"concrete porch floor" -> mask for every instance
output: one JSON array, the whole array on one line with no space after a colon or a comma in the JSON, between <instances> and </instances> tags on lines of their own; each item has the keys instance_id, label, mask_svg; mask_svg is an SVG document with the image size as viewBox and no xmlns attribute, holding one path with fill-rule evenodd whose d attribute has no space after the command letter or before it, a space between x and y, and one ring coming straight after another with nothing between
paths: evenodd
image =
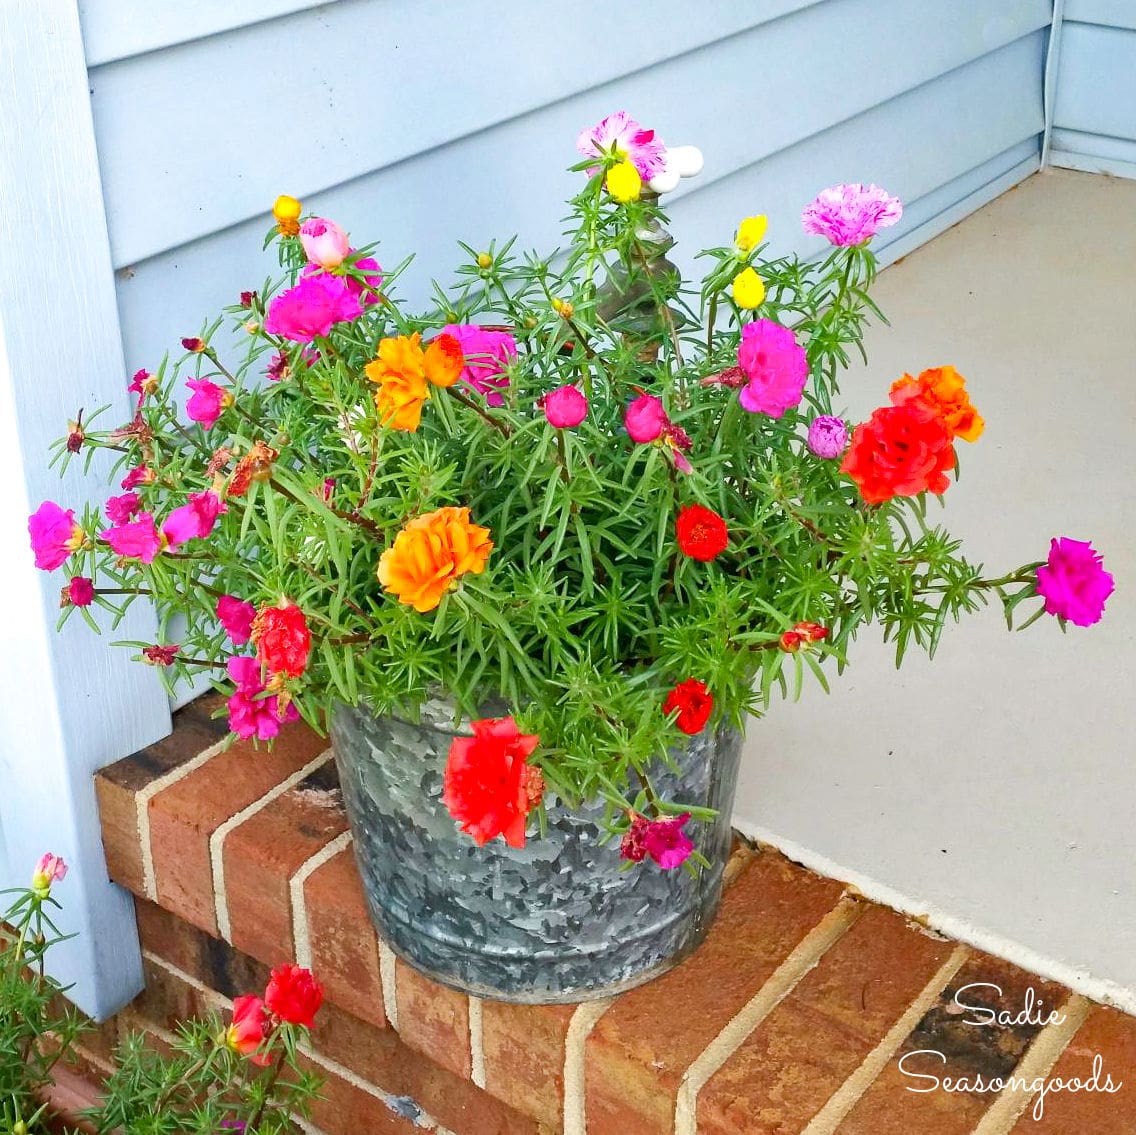
<instances>
[{"instance_id":1,"label":"concrete porch floor","mask_svg":"<svg viewBox=\"0 0 1136 1135\"><path fill-rule=\"evenodd\" d=\"M1046 556L1052 535L1089 539L1102 554L1118 585L1099 626L1062 633L1048 616L1021 635L1007 635L999 605L947 631L934 665L912 655L897 674L889 647L866 635L831 697L811 688L798 705L780 704L751 728L735 824L824 873L854 882L870 896L911 913L929 915L931 924L1088 993L1136 1010L1136 763L1132 759L1136 546L1131 524L1136 466L1136 182L1052 169L1035 176L881 274L874 295L891 322L868 333L869 365L848 375L843 396L854 420L886 402L889 384L902 373L951 362L967 378L972 399L986 419L986 434L975 444L959 443L961 478L929 514L963 538L965 553L993 574Z\"/></svg>"}]
</instances>

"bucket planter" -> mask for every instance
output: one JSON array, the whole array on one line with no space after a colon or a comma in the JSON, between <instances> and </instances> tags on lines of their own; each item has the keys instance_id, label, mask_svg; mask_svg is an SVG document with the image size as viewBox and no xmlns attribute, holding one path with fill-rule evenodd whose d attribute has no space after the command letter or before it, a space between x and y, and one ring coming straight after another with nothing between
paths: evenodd
<instances>
[{"instance_id":1,"label":"bucket planter","mask_svg":"<svg viewBox=\"0 0 1136 1135\"><path fill-rule=\"evenodd\" d=\"M543 830L519 849L496 840L480 848L457 829L442 800L443 774L454 733L453 705L431 701L417 724L357 707L340 707L332 719L331 736L365 893L375 924L394 951L434 980L481 997L520 1002L572 1002L614 994L654 977L682 959L701 941L716 910L731 839L729 821L741 747L741 734L728 727L700 736L671 753L675 765L654 777L656 790L717 812L717 819L697 826L694 843L707 865L696 871L629 870L605 837L604 808L594 805L571 809L546 796Z\"/></svg>"},{"instance_id":2,"label":"bucket planter","mask_svg":"<svg viewBox=\"0 0 1136 1135\"><path fill-rule=\"evenodd\" d=\"M465 249L453 279L417 312L402 298L404 269L288 196L277 199L268 238L284 272L257 292L233 280L226 317L183 339L173 359L135 374L112 418L74 416L56 458L101 462L116 486L110 498L75 508L46 500L28 522L37 566L64 572L61 619L108 623L138 598L157 607L159 641L127 644L167 679L211 678L227 697L229 728L244 742L271 744L284 722L301 718L332 735L371 911L391 947L437 980L483 996L529 1001L577 1000L645 981L694 949L717 907L742 728L774 699L839 671L860 629L875 622L898 649L934 649L946 624L994 599L1012 624L1049 614L1081 626L1099 620L1113 580L1088 542L1053 538L1047 559L988 574L930 516L926 497L946 493L962 449L984 430L963 377L949 365L878 378L881 406L859 424L842 419L837 378L874 314L872 236L901 218L901 202L874 185L833 186L803 209L808 258L769 251L764 216L722 220L723 243L700 252L701 280L683 282L660 197L702 166L693 147L669 147L621 111L580 133L570 227L559 256L517 255L512 242Z\"/></svg>"}]
</instances>

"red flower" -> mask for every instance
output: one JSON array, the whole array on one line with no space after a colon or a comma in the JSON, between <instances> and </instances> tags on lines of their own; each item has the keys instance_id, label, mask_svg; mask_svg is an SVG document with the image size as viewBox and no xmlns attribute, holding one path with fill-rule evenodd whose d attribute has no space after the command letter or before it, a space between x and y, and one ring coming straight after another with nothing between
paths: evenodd
<instances>
[{"instance_id":1,"label":"red flower","mask_svg":"<svg viewBox=\"0 0 1136 1135\"><path fill-rule=\"evenodd\" d=\"M294 964L285 964L272 969L263 1001L269 1011L285 1022L311 1028L323 998L323 988L310 970Z\"/></svg>"},{"instance_id":2,"label":"red flower","mask_svg":"<svg viewBox=\"0 0 1136 1135\"><path fill-rule=\"evenodd\" d=\"M728 530L723 518L708 508L696 504L684 506L680 511L676 521L676 536L680 550L686 555L703 562L710 562L728 546Z\"/></svg>"},{"instance_id":3,"label":"red flower","mask_svg":"<svg viewBox=\"0 0 1136 1135\"><path fill-rule=\"evenodd\" d=\"M539 736L520 734L512 716L500 719L485 719L472 722L474 737L455 737L450 749L444 776L443 801L452 816L479 846L502 834L510 847L524 847L526 815L540 802L545 787L539 769L527 764L527 759L539 743Z\"/></svg>"},{"instance_id":4,"label":"red flower","mask_svg":"<svg viewBox=\"0 0 1136 1135\"><path fill-rule=\"evenodd\" d=\"M257 657L271 673L281 673L294 678L302 675L308 663L311 643L311 637L303 610L285 600L282 605L262 608L253 621L251 629L251 637L257 648Z\"/></svg>"},{"instance_id":5,"label":"red flower","mask_svg":"<svg viewBox=\"0 0 1136 1135\"><path fill-rule=\"evenodd\" d=\"M141 652L144 661L152 666L167 667L172 666L180 649L180 645L163 645L155 644L144 647Z\"/></svg>"},{"instance_id":6,"label":"red flower","mask_svg":"<svg viewBox=\"0 0 1136 1135\"><path fill-rule=\"evenodd\" d=\"M698 680L692 678L679 683L671 690L663 704L663 712L668 715L677 709L678 713L675 723L680 730L689 735L696 734L704 728L713 710L714 701L705 684Z\"/></svg>"},{"instance_id":7,"label":"red flower","mask_svg":"<svg viewBox=\"0 0 1136 1135\"><path fill-rule=\"evenodd\" d=\"M208 347L201 337L189 337L181 339L182 346L187 351L193 353L204 353Z\"/></svg>"},{"instance_id":8,"label":"red flower","mask_svg":"<svg viewBox=\"0 0 1136 1135\"><path fill-rule=\"evenodd\" d=\"M946 473L954 467L955 455L950 432L936 415L919 400L877 409L869 421L856 427L849 447L840 468L856 482L866 503L879 504L898 496L913 496L928 490L941 495L949 485Z\"/></svg>"},{"instance_id":9,"label":"red flower","mask_svg":"<svg viewBox=\"0 0 1136 1135\"><path fill-rule=\"evenodd\" d=\"M225 1043L232 1050L247 1056L257 1065L266 1066L271 1062L267 1054L256 1052L270 1031L270 1023L264 1002L256 995L242 995L234 999L232 1022L225 1033Z\"/></svg>"}]
</instances>

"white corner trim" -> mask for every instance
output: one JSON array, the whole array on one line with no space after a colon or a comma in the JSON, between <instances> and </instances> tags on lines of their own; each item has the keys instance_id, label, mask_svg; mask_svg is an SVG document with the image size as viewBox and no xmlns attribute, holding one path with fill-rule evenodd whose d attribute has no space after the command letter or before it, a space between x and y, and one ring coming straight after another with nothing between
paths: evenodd
<instances>
[{"instance_id":1,"label":"white corner trim","mask_svg":"<svg viewBox=\"0 0 1136 1135\"><path fill-rule=\"evenodd\" d=\"M468 1011L471 1057L471 1080L478 1087L484 1089L486 1085L486 1068L483 1032L482 1000L469 994L468 1001Z\"/></svg>"},{"instance_id":2,"label":"white corner trim","mask_svg":"<svg viewBox=\"0 0 1136 1135\"><path fill-rule=\"evenodd\" d=\"M384 1005L384 1011L391 1028L398 1033L398 1015L396 969L396 957L392 949L382 938L378 937L378 943L380 967L380 975Z\"/></svg>"},{"instance_id":3,"label":"white corner trim","mask_svg":"<svg viewBox=\"0 0 1136 1135\"><path fill-rule=\"evenodd\" d=\"M304 862L289 881L293 929L294 954L296 964L308 969L313 969L313 960L304 893L305 881L317 870L348 847L352 841L352 835L349 829L335 838Z\"/></svg>"},{"instance_id":4,"label":"white corner trim","mask_svg":"<svg viewBox=\"0 0 1136 1135\"><path fill-rule=\"evenodd\" d=\"M565 1050L563 1135L586 1135L585 1061L586 1055L586 1042L596 1023L614 1002L614 997L581 1003L573 1015L567 1032Z\"/></svg>"}]
</instances>

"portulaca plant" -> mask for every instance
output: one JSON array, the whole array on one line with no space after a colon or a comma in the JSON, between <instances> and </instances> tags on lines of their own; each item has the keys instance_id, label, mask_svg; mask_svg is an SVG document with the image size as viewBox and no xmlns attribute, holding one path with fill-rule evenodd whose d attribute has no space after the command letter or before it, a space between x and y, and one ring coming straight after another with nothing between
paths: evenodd
<instances>
[{"instance_id":1,"label":"portulaca plant","mask_svg":"<svg viewBox=\"0 0 1136 1135\"><path fill-rule=\"evenodd\" d=\"M77 510L47 501L29 522L37 565L66 571L62 615L111 624L140 596L156 606L162 638L127 646L171 678L208 673L225 693L233 734L269 742L291 718L322 729L337 702L408 714L440 691L473 720L473 735L454 739L443 796L457 823L480 843L498 837L519 846L547 789L566 802L602 798L624 857L675 868L692 850L683 825L707 814L654 792L651 773L686 736L743 722L810 674L823 684L865 624L880 623L901 658L912 645L933 653L945 625L996 596L1012 626L1024 607L1084 626L1098 619L1113 582L1089 543L1054 539L1047 560L991 574L962 556L958 541L927 517L926 498L948 490L960 442L975 442L984 425L955 369L912 359L911 374L880 377L881 408L861 423L840 416L837 379L874 315L872 236L901 217L900 201L872 185L829 188L803 210L804 229L820 238L812 259L768 255L765 216L750 216L700 255L707 267L701 282L690 286L665 256L672 242L658 195L701 166L697 150L668 147L622 111L579 135L580 182L562 255L518 255L512 242L473 249L427 309L413 312L399 298L399 276L327 218L306 217L298 200L280 197L271 233L285 274L258 291L245 290L224 316L245 344L221 347L220 319L182 341L182 351L133 376L134 417L105 431L77 416L59 449L65 460L104 449L115 456L116 495ZM486 720L478 707L499 699L511 715ZM173 615L186 616L176 642L167 637Z\"/></svg>"}]
</instances>

